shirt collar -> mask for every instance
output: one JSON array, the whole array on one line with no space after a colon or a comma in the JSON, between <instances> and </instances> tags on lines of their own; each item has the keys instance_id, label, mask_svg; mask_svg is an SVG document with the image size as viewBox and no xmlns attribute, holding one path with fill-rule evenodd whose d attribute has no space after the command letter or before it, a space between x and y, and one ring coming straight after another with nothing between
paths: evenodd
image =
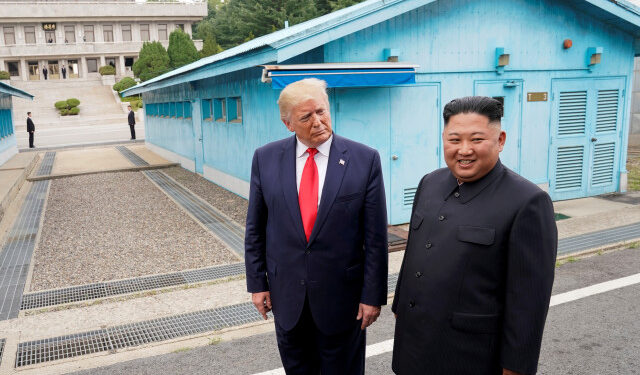
<instances>
[{"instance_id":1,"label":"shirt collar","mask_svg":"<svg viewBox=\"0 0 640 375\"><path fill-rule=\"evenodd\" d=\"M459 185L457 179L449 171L449 176L445 196L445 200L452 194L457 191L460 195L459 197L461 202L465 203L471 200L500 175L500 173L504 168L499 159L490 172L478 180L464 183Z\"/></svg>"},{"instance_id":2,"label":"shirt collar","mask_svg":"<svg viewBox=\"0 0 640 375\"><path fill-rule=\"evenodd\" d=\"M324 156L328 157L332 142L333 138L333 134L331 134L330 138L323 143L317 147L318 152ZM302 157L307 151L308 147L302 143L296 135L296 157Z\"/></svg>"}]
</instances>

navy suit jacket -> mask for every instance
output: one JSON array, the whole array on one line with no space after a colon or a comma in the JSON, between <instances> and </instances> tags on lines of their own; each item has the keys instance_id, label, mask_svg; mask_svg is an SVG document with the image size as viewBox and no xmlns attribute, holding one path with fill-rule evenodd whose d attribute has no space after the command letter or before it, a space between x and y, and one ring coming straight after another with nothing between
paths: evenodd
<instances>
[{"instance_id":1,"label":"navy suit jacket","mask_svg":"<svg viewBox=\"0 0 640 375\"><path fill-rule=\"evenodd\" d=\"M306 297L315 323L324 334L334 334L352 327L357 315L359 303L377 306L386 304L388 263L387 228L385 193L379 155L376 150L333 134L326 175L316 221L308 243L305 237L299 207L296 183L296 136L268 144L256 150L252 164L249 205L246 225L245 254L247 287L250 293L270 291L274 316L279 326L285 330L294 328L299 319Z\"/></svg>"}]
</instances>

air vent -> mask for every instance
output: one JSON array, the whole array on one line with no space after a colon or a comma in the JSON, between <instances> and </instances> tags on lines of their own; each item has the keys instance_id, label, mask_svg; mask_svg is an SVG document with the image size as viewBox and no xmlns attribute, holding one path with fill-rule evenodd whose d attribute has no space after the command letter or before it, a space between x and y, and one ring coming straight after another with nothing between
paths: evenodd
<instances>
[{"instance_id":1,"label":"air vent","mask_svg":"<svg viewBox=\"0 0 640 375\"><path fill-rule=\"evenodd\" d=\"M599 90L598 93L597 114L596 125L596 132L600 133L603 132L615 132L617 127L617 120L619 101L619 90Z\"/></svg>"},{"instance_id":2,"label":"air vent","mask_svg":"<svg viewBox=\"0 0 640 375\"><path fill-rule=\"evenodd\" d=\"M582 174L584 158L584 146L574 146L572 147L559 147L557 152L555 190L568 189L575 189L581 187L583 174Z\"/></svg>"},{"instance_id":3,"label":"air vent","mask_svg":"<svg viewBox=\"0 0 640 375\"><path fill-rule=\"evenodd\" d=\"M592 185L610 185L613 181L615 150L615 143L610 143L596 144L594 151L592 175Z\"/></svg>"},{"instance_id":4,"label":"air vent","mask_svg":"<svg viewBox=\"0 0 640 375\"><path fill-rule=\"evenodd\" d=\"M412 207L417 188L406 188L404 189L403 202L403 206L406 207Z\"/></svg>"},{"instance_id":5,"label":"air vent","mask_svg":"<svg viewBox=\"0 0 640 375\"><path fill-rule=\"evenodd\" d=\"M585 128L587 101L587 91L574 91L572 92L560 92L560 96L558 122L558 136L577 135L585 134Z\"/></svg>"}]
</instances>

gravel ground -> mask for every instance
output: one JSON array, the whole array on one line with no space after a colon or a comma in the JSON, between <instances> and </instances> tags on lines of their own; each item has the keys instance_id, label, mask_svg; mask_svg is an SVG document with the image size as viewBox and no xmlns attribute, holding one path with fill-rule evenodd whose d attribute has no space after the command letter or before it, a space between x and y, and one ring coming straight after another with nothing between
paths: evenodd
<instances>
[{"instance_id":1,"label":"gravel ground","mask_svg":"<svg viewBox=\"0 0 640 375\"><path fill-rule=\"evenodd\" d=\"M224 244L192 220L189 216L139 172L123 172L119 173L99 174L52 180L40 243L34 257L35 264L31 285L32 291L153 274L170 272L238 261Z\"/></svg>"},{"instance_id":2,"label":"gravel ground","mask_svg":"<svg viewBox=\"0 0 640 375\"><path fill-rule=\"evenodd\" d=\"M180 167L175 167L162 170L168 175L216 208L220 210L239 224L244 227L246 222L246 216L248 205L247 200L213 183L198 175Z\"/></svg>"}]
</instances>

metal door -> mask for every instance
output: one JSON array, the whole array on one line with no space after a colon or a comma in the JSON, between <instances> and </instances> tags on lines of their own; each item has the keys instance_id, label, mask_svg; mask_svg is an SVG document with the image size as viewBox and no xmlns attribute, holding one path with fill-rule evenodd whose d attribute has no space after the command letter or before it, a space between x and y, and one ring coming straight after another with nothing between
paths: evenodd
<instances>
[{"instance_id":1,"label":"metal door","mask_svg":"<svg viewBox=\"0 0 640 375\"><path fill-rule=\"evenodd\" d=\"M28 66L29 72L29 80L39 80L40 78L40 72L39 67L37 62L29 62Z\"/></svg>"},{"instance_id":2,"label":"metal door","mask_svg":"<svg viewBox=\"0 0 640 375\"><path fill-rule=\"evenodd\" d=\"M49 79L59 79L60 77L59 66L58 61L48 61L48 71Z\"/></svg>"},{"instance_id":3,"label":"metal door","mask_svg":"<svg viewBox=\"0 0 640 375\"><path fill-rule=\"evenodd\" d=\"M420 179L426 174L438 168L440 154L439 150L441 129L439 94L439 85L434 84L419 86L390 88L391 145L390 188L390 223L397 224L409 222L414 198Z\"/></svg>"},{"instance_id":4,"label":"metal door","mask_svg":"<svg viewBox=\"0 0 640 375\"><path fill-rule=\"evenodd\" d=\"M624 78L613 78L611 79L586 79L552 80L552 107L550 159L550 194L553 200L569 199L606 193L616 191L618 184L618 173L619 145L624 97Z\"/></svg>"},{"instance_id":5,"label":"metal door","mask_svg":"<svg viewBox=\"0 0 640 375\"><path fill-rule=\"evenodd\" d=\"M192 118L194 141L194 152L195 172L198 173L203 174L204 149L203 146L202 118L201 113L201 100L195 100L191 102L192 112L191 116Z\"/></svg>"},{"instance_id":6,"label":"metal door","mask_svg":"<svg viewBox=\"0 0 640 375\"><path fill-rule=\"evenodd\" d=\"M500 159L502 163L515 172L519 173L520 169L521 129L522 87L522 81L512 80L502 80L500 81L476 81L474 89L475 95L492 97L502 102L504 107L504 113L501 122L502 129L506 132L506 142L503 150L500 155Z\"/></svg>"}]
</instances>

